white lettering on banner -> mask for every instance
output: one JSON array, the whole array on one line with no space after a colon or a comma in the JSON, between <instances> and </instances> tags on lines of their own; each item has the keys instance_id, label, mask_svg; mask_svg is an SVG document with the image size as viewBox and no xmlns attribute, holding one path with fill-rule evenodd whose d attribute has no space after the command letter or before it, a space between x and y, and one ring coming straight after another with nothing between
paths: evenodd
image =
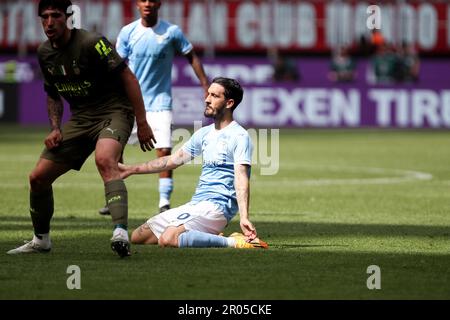
<instances>
[{"instance_id":1,"label":"white lettering on banner","mask_svg":"<svg viewBox=\"0 0 450 320\"><path fill-rule=\"evenodd\" d=\"M330 110L330 126L338 126L344 123L349 126L356 127L360 125L361 119L361 101L360 92L355 89L350 89L348 92L348 98L347 100L345 94L342 90L332 89L330 97L330 105L332 106Z\"/></svg>"},{"instance_id":2,"label":"white lettering on banner","mask_svg":"<svg viewBox=\"0 0 450 320\"><path fill-rule=\"evenodd\" d=\"M355 39L359 40L362 36L366 36L368 35L370 30L368 30L367 25L367 18L368 20L367 10L369 6L369 4L365 2L358 2L358 3L355 8L354 19L354 31Z\"/></svg>"},{"instance_id":3,"label":"white lettering on banner","mask_svg":"<svg viewBox=\"0 0 450 320\"><path fill-rule=\"evenodd\" d=\"M342 1L338 3L331 1L316 2L312 0L304 1L293 0L251 1L180 1L172 0L161 7L161 17L180 26L195 46L208 48L214 44L220 49L248 49L278 47L290 50L309 48L324 51L330 46L360 42L361 36L370 34L367 28L367 10L371 1ZM418 45L420 49L448 52L450 48L450 18L450 5L439 2L428 3L424 1L415 1L411 3L403 1L399 4L380 4L381 20L381 31L388 42L399 42L403 40ZM36 15L35 2L27 1L3 0L0 4L0 44L9 47L20 45L37 45L46 39ZM136 19L139 15L133 1L107 0L87 0L77 2L81 9L81 28L102 33L113 42L125 22L125 14L130 8ZM326 37L319 37L318 33L323 33Z\"/></svg>"},{"instance_id":4,"label":"white lettering on banner","mask_svg":"<svg viewBox=\"0 0 450 320\"><path fill-rule=\"evenodd\" d=\"M4 28L2 27L0 27L0 42L1 44L4 40ZM4 21L3 14L0 13L0 26L4 26ZM1 10L1 6L0 8Z\"/></svg>"},{"instance_id":5,"label":"white lettering on banner","mask_svg":"<svg viewBox=\"0 0 450 320\"><path fill-rule=\"evenodd\" d=\"M279 3L275 8L275 15L274 20L278 22L274 24L273 37L272 41L269 42L268 45L275 44L281 47L289 47L294 41L293 29L294 23L292 13L293 8L290 4L284 3Z\"/></svg>"},{"instance_id":6,"label":"white lettering on banner","mask_svg":"<svg viewBox=\"0 0 450 320\"><path fill-rule=\"evenodd\" d=\"M210 41L209 37L205 36L207 34L207 30L209 30L206 8L207 7L200 3L192 3L190 7L190 13L188 17L188 23L189 37L190 41L203 45L206 45Z\"/></svg>"},{"instance_id":7,"label":"white lettering on banner","mask_svg":"<svg viewBox=\"0 0 450 320\"><path fill-rule=\"evenodd\" d=\"M115 42L116 39L120 31L124 24L123 20L124 14L122 5L118 2L112 2L107 6L106 27L104 34L110 41Z\"/></svg>"},{"instance_id":8,"label":"white lettering on banner","mask_svg":"<svg viewBox=\"0 0 450 320\"><path fill-rule=\"evenodd\" d=\"M410 43L414 43L416 40L416 32L415 30L416 26L415 9L410 5L405 3L400 6L399 18L398 23L398 32L401 40Z\"/></svg>"},{"instance_id":9,"label":"white lettering on banner","mask_svg":"<svg viewBox=\"0 0 450 320\"><path fill-rule=\"evenodd\" d=\"M395 97L396 91L394 90L373 89L368 92L368 98L374 100L376 104L376 123L383 127L387 127L391 125L391 104Z\"/></svg>"},{"instance_id":10,"label":"white lettering on banner","mask_svg":"<svg viewBox=\"0 0 450 320\"><path fill-rule=\"evenodd\" d=\"M210 21L210 26L213 31L212 40L215 45L222 46L226 46L228 39L228 27L229 29L228 20L228 7L224 4L217 4L212 8L212 12L210 11L211 16Z\"/></svg>"},{"instance_id":11,"label":"white lettering on banner","mask_svg":"<svg viewBox=\"0 0 450 320\"><path fill-rule=\"evenodd\" d=\"M441 93L441 97L436 91L419 89L409 92L405 90L381 89L373 89L368 91L368 98L375 102L376 120L376 124L385 127L393 126L404 127L409 126L419 128L429 126L433 128L446 127L450 127L450 91L444 89Z\"/></svg>"},{"instance_id":12,"label":"white lettering on banner","mask_svg":"<svg viewBox=\"0 0 450 320\"><path fill-rule=\"evenodd\" d=\"M397 100L396 121L398 126L403 127L407 127L408 125L409 111L409 99L408 94L409 93L404 90L397 90L396 95Z\"/></svg>"},{"instance_id":13,"label":"white lettering on banner","mask_svg":"<svg viewBox=\"0 0 450 320\"><path fill-rule=\"evenodd\" d=\"M265 46L271 46L275 44L274 33L277 28L276 22L276 7L272 3L268 4L263 2L256 8L258 16L257 21L258 30L257 43L254 44L261 44ZM260 23L264 21L267 23Z\"/></svg>"},{"instance_id":14,"label":"white lettering on banner","mask_svg":"<svg viewBox=\"0 0 450 320\"><path fill-rule=\"evenodd\" d=\"M0 90L0 119L2 118L5 112L4 94L3 90Z\"/></svg>"},{"instance_id":15,"label":"white lettering on banner","mask_svg":"<svg viewBox=\"0 0 450 320\"><path fill-rule=\"evenodd\" d=\"M6 7L8 20L7 27L8 32L7 35L7 45L13 45L33 43L39 41L36 31L37 30L36 26L33 22L37 21L36 16L35 5L32 3L11 3Z\"/></svg>"},{"instance_id":16,"label":"white lettering on banner","mask_svg":"<svg viewBox=\"0 0 450 320\"><path fill-rule=\"evenodd\" d=\"M431 90L415 90L412 94L412 125L415 127L421 127L425 125L425 121L427 121L431 127L439 127L440 123L440 118L438 113L439 103L439 98L435 92Z\"/></svg>"},{"instance_id":17,"label":"white lettering on banner","mask_svg":"<svg viewBox=\"0 0 450 320\"><path fill-rule=\"evenodd\" d=\"M311 4L303 3L298 6L298 17L297 38L297 42L299 47L306 48L313 47L317 42L316 14L315 7Z\"/></svg>"},{"instance_id":18,"label":"white lettering on banner","mask_svg":"<svg viewBox=\"0 0 450 320\"><path fill-rule=\"evenodd\" d=\"M395 22L394 7L391 5L384 5L379 7L381 7L381 28L383 35L385 39L388 43L394 43L396 39L395 38L394 30L396 30L394 20Z\"/></svg>"},{"instance_id":19,"label":"white lettering on banner","mask_svg":"<svg viewBox=\"0 0 450 320\"><path fill-rule=\"evenodd\" d=\"M175 1L177 2L173 2L162 5L159 12L160 12L161 19L162 18L171 22L172 23L182 27L184 26L183 21L183 3L180 1ZM139 14L137 10L136 9L135 11L138 16ZM186 30L187 32L190 30Z\"/></svg>"},{"instance_id":20,"label":"white lettering on banner","mask_svg":"<svg viewBox=\"0 0 450 320\"><path fill-rule=\"evenodd\" d=\"M442 120L445 127L450 127L450 90L443 90L441 94L442 115Z\"/></svg>"},{"instance_id":21,"label":"white lettering on banner","mask_svg":"<svg viewBox=\"0 0 450 320\"><path fill-rule=\"evenodd\" d=\"M247 3L240 4L237 10L237 24L236 37L239 45L244 47L263 46L278 46L283 48L287 48L294 45L307 48L317 45L316 10L313 5L304 3L298 4L280 2L272 3Z\"/></svg>"},{"instance_id":22,"label":"white lettering on banner","mask_svg":"<svg viewBox=\"0 0 450 320\"><path fill-rule=\"evenodd\" d=\"M237 13L237 28L236 35L238 43L244 47L252 47L256 43L257 39L256 29L257 25L256 6L252 3L244 3L239 6Z\"/></svg>"},{"instance_id":23,"label":"white lettering on banner","mask_svg":"<svg viewBox=\"0 0 450 320\"><path fill-rule=\"evenodd\" d=\"M325 89L296 89L291 91L281 88L255 88L246 91L246 95L250 97L249 101L252 108L252 122L258 126L283 126L289 123L296 126L312 126L316 127L337 126L356 126L360 124L360 93L356 90L349 90L348 99L343 91L336 89L331 90Z\"/></svg>"},{"instance_id":24,"label":"white lettering on banner","mask_svg":"<svg viewBox=\"0 0 450 320\"><path fill-rule=\"evenodd\" d=\"M429 49L433 48L436 44L437 38L437 13L435 9L432 5L428 4L424 4L419 7L418 16L419 22L418 29L418 40L419 44L422 48Z\"/></svg>"},{"instance_id":25,"label":"white lettering on banner","mask_svg":"<svg viewBox=\"0 0 450 320\"><path fill-rule=\"evenodd\" d=\"M450 47L450 3L447 8L447 20L446 18L447 24L446 28L447 32L447 46Z\"/></svg>"}]
</instances>

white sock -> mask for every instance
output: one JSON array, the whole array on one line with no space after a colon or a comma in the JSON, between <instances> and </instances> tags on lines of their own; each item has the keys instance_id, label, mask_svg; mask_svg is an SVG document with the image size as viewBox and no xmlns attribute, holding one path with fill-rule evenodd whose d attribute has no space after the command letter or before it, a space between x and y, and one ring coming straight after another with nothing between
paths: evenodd
<instances>
[{"instance_id":1,"label":"white sock","mask_svg":"<svg viewBox=\"0 0 450 320\"><path fill-rule=\"evenodd\" d=\"M159 203L159 208L160 208L166 205L170 205L170 203L169 199L164 198L160 198Z\"/></svg>"},{"instance_id":2,"label":"white sock","mask_svg":"<svg viewBox=\"0 0 450 320\"><path fill-rule=\"evenodd\" d=\"M236 242L235 238L231 237L227 237L228 247L234 248L236 243Z\"/></svg>"},{"instance_id":3,"label":"white sock","mask_svg":"<svg viewBox=\"0 0 450 320\"><path fill-rule=\"evenodd\" d=\"M33 242L44 248L48 248L51 244L50 240L50 236L49 233L45 233L47 234L39 234L39 237L37 237L35 234L33 237ZM39 238L40 236L42 239Z\"/></svg>"},{"instance_id":4,"label":"white sock","mask_svg":"<svg viewBox=\"0 0 450 320\"><path fill-rule=\"evenodd\" d=\"M120 236L119 237L127 240L128 241L129 239L127 230L126 230L122 228L118 227L114 229L113 234L113 238L115 238L116 236Z\"/></svg>"}]
</instances>

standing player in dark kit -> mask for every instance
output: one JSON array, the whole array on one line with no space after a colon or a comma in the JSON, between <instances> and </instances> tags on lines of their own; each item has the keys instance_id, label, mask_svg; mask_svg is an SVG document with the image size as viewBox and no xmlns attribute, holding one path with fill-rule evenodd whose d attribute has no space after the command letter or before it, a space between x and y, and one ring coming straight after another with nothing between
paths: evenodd
<instances>
[{"instance_id":1,"label":"standing player in dark kit","mask_svg":"<svg viewBox=\"0 0 450 320\"><path fill-rule=\"evenodd\" d=\"M20 247L10 250L7 254L17 254L39 252L47 252L51 249L50 230L50 223L53 213L53 200L52 183L60 176L72 169L80 170L84 162L94 150L97 168L104 182L106 201L110 210L114 227L111 247L121 257L131 255L127 230L128 214L127 189L119 173L118 162L132 129L135 115L138 128L138 138L143 151L150 150L154 147L153 133L147 122L142 96L138 82L125 63L105 37L79 29L70 29L67 25L71 0L40 0L38 11L41 18L44 31L49 39L38 48L38 58L45 81L44 86L48 96L47 101L51 130L45 141L45 148L36 166L30 175L30 212L34 230L34 238ZM71 119L61 128L61 122L63 107L61 96L69 102L72 115Z\"/></svg>"}]
</instances>

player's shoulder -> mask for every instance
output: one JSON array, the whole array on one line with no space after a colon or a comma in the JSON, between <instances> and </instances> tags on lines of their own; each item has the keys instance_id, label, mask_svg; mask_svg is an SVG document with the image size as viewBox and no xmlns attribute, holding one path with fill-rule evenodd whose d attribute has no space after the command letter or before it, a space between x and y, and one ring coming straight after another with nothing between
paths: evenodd
<instances>
[{"instance_id":1,"label":"player's shoulder","mask_svg":"<svg viewBox=\"0 0 450 320\"><path fill-rule=\"evenodd\" d=\"M211 125L204 126L197 130L193 133L192 139L196 141L202 141L208 137L208 133L210 133L213 129L214 131L214 124L209 124Z\"/></svg>"},{"instance_id":2,"label":"player's shoulder","mask_svg":"<svg viewBox=\"0 0 450 320\"><path fill-rule=\"evenodd\" d=\"M238 136L249 136L248 132L245 128L235 121L233 121L231 125L232 125L232 129L235 135Z\"/></svg>"},{"instance_id":3,"label":"player's shoulder","mask_svg":"<svg viewBox=\"0 0 450 320\"><path fill-rule=\"evenodd\" d=\"M235 145L243 143L248 144L252 144L251 138L247 130L239 124L238 123L234 121L232 124L231 133L231 139L233 144Z\"/></svg>"},{"instance_id":4,"label":"player's shoulder","mask_svg":"<svg viewBox=\"0 0 450 320\"><path fill-rule=\"evenodd\" d=\"M100 34L96 32L93 32L82 29L75 29L74 40L76 42L77 46L85 47L89 47L96 44L100 39L105 38Z\"/></svg>"},{"instance_id":5,"label":"player's shoulder","mask_svg":"<svg viewBox=\"0 0 450 320\"><path fill-rule=\"evenodd\" d=\"M37 51L38 57L42 59L50 53L54 51L54 50L49 40L46 40L46 41L39 45Z\"/></svg>"},{"instance_id":6,"label":"player's shoulder","mask_svg":"<svg viewBox=\"0 0 450 320\"><path fill-rule=\"evenodd\" d=\"M161 18L158 22L158 24L157 28L161 30L162 31L172 34L182 33L182 32L181 28L177 25L166 20L162 19Z\"/></svg>"},{"instance_id":7,"label":"player's shoulder","mask_svg":"<svg viewBox=\"0 0 450 320\"><path fill-rule=\"evenodd\" d=\"M122 35L127 34L131 34L138 26L140 22L140 19L138 19L122 27L120 33Z\"/></svg>"},{"instance_id":8,"label":"player's shoulder","mask_svg":"<svg viewBox=\"0 0 450 320\"><path fill-rule=\"evenodd\" d=\"M195 130L194 135L200 136L203 137L209 133L210 131L214 129L214 124L212 124L202 127L196 131Z\"/></svg>"}]
</instances>

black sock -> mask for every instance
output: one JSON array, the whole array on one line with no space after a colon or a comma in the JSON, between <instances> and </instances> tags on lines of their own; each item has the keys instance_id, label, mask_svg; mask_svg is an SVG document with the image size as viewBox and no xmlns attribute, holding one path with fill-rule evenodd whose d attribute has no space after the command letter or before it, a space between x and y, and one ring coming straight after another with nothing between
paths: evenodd
<instances>
[{"instance_id":1,"label":"black sock","mask_svg":"<svg viewBox=\"0 0 450 320\"><path fill-rule=\"evenodd\" d=\"M109 209L112 219L113 224L115 225L119 224L127 226L128 222L128 207L127 190L125 184L123 180L113 180L105 183L105 193L106 203Z\"/></svg>"},{"instance_id":2,"label":"black sock","mask_svg":"<svg viewBox=\"0 0 450 320\"><path fill-rule=\"evenodd\" d=\"M49 233L50 227L50 221L53 215L54 209L53 192L51 186L48 191L40 192L34 192L30 191L30 213L32 221L35 234L44 234Z\"/></svg>"}]
</instances>

